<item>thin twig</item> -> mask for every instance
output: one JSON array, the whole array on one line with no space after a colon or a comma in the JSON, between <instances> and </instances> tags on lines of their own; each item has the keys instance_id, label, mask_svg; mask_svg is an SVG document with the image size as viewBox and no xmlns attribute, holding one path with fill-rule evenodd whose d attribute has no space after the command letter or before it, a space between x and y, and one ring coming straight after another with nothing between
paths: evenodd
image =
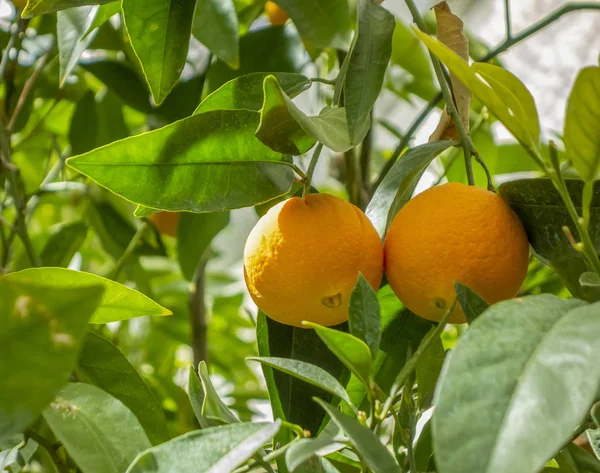
<instances>
[{"instance_id":1,"label":"thin twig","mask_svg":"<svg viewBox=\"0 0 600 473\"><path fill-rule=\"evenodd\" d=\"M304 185L303 196L304 197L310 193L310 189L314 172L319 158L323 148L323 143L318 143L314 150L308 169L306 173L306 177L304 181Z\"/></svg>"},{"instance_id":2,"label":"thin twig","mask_svg":"<svg viewBox=\"0 0 600 473\"><path fill-rule=\"evenodd\" d=\"M112 274L111 279L117 280L125 264L130 257L135 251L137 247L145 232L149 225L145 220L139 227L129 243L123 254L122 254L115 267Z\"/></svg>"},{"instance_id":3,"label":"thin twig","mask_svg":"<svg viewBox=\"0 0 600 473\"><path fill-rule=\"evenodd\" d=\"M505 12L505 18L506 38L507 40L511 38L512 34L511 17L510 0L504 0Z\"/></svg>"}]
</instances>

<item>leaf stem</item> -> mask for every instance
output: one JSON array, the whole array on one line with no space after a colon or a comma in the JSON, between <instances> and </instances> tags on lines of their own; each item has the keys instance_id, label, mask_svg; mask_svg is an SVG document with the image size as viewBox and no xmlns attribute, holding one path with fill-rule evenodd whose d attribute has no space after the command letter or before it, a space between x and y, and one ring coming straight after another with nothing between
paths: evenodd
<instances>
[{"instance_id":1,"label":"leaf stem","mask_svg":"<svg viewBox=\"0 0 600 473\"><path fill-rule=\"evenodd\" d=\"M445 75L441 62L431 53L430 54L436 76L440 85L442 95L446 104L447 109L459 134L463 148L468 185L474 185L474 178L472 164L472 156L477 153L468 132L463 125L461 118L455 105L450 85ZM418 9L413 0L404 0L411 13L414 21L422 32L429 34L428 29L423 20Z\"/></svg>"},{"instance_id":2,"label":"leaf stem","mask_svg":"<svg viewBox=\"0 0 600 473\"><path fill-rule=\"evenodd\" d=\"M194 362L196 368L202 361L208 361L208 345L207 334L208 326L206 318L205 289L207 257L203 256L197 267L193 287L190 291L189 296L189 309L191 329L191 345L193 350Z\"/></svg>"},{"instance_id":3,"label":"leaf stem","mask_svg":"<svg viewBox=\"0 0 600 473\"><path fill-rule=\"evenodd\" d=\"M563 5L526 29L515 35L505 39L498 45L492 49L478 60L480 62L487 62L524 40L556 21L562 16L571 12L582 10L600 10L600 4L589 2L574 2ZM443 97L442 92L438 92L429 102L415 120L401 140L391 157L382 170L373 188L373 191L377 188L400 155L402 151L408 144L419 127Z\"/></svg>"},{"instance_id":4,"label":"leaf stem","mask_svg":"<svg viewBox=\"0 0 600 473\"><path fill-rule=\"evenodd\" d=\"M455 298L453 303L441 319L435 330L431 332L422 340L414 354L405 364L397 376L390 390L390 394L386 400L380 414L380 420L385 419L389 410L395 401L401 389L414 370L420 358L430 345L435 340L441 335L457 303L457 298Z\"/></svg>"},{"instance_id":5,"label":"leaf stem","mask_svg":"<svg viewBox=\"0 0 600 473\"><path fill-rule=\"evenodd\" d=\"M310 189L313 176L318 161L323 148L323 144L318 143L314 150L304 181L303 198L310 193Z\"/></svg>"},{"instance_id":6,"label":"leaf stem","mask_svg":"<svg viewBox=\"0 0 600 473\"><path fill-rule=\"evenodd\" d=\"M142 238L146 230L149 226L148 221L143 221L130 241L127 247L124 252L121 256L116 265L113 271L111 278L116 281L118 278L125 264L130 257L136 249L138 244Z\"/></svg>"},{"instance_id":7,"label":"leaf stem","mask_svg":"<svg viewBox=\"0 0 600 473\"><path fill-rule=\"evenodd\" d=\"M329 85L335 86L337 82L337 79L328 79L316 77L314 78L313 78L308 79L312 82L317 82Z\"/></svg>"}]
</instances>

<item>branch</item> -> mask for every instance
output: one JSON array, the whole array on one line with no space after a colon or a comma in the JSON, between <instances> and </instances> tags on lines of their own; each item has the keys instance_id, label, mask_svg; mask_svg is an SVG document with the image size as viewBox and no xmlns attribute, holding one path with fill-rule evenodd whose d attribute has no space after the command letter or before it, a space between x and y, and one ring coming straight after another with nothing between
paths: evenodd
<instances>
[{"instance_id":1,"label":"branch","mask_svg":"<svg viewBox=\"0 0 600 473\"><path fill-rule=\"evenodd\" d=\"M511 17L510 0L504 0L505 10L505 21L506 35L506 39L510 39L512 37L511 28L512 28L511 23Z\"/></svg>"},{"instance_id":2,"label":"branch","mask_svg":"<svg viewBox=\"0 0 600 473\"><path fill-rule=\"evenodd\" d=\"M208 326L206 318L205 291L206 270L207 258L203 257L198 266L195 278L194 286L189 295L189 307L191 330L191 344L194 356L194 367L197 367L201 361L207 361L208 357L208 349L207 332Z\"/></svg>"},{"instance_id":3,"label":"branch","mask_svg":"<svg viewBox=\"0 0 600 473\"><path fill-rule=\"evenodd\" d=\"M113 271L111 279L117 280L124 266L127 261L137 248L139 242L143 236L145 232L148 227L148 224L145 220L133 236L124 252L118 261Z\"/></svg>"}]
</instances>

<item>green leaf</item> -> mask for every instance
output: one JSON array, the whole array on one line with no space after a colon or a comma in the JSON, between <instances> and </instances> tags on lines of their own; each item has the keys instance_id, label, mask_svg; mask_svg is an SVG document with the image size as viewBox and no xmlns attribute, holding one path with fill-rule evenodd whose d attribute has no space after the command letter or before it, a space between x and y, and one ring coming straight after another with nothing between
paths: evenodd
<instances>
[{"instance_id":1,"label":"green leaf","mask_svg":"<svg viewBox=\"0 0 600 473\"><path fill-rule=\"evenodd\" d=\"M316 140L305 131L289 112L286 99L288 100L274 76L270 75L264 79L264 100L260 115L260 123L256 133L257 138L270 148L277 152L297 156L305 153L316 144Z\"/></svg>"},{"instance_id":2,"label":"green leaf","mask_svg":"<svg viewBox=\"0 0 600 473\"><path fill-rule=\"evenodd\" d=\"M249 360L257 361L264 365L268 366L320 388L345 401L351 406L351 402L347 393L341 384L329 373L323 369L313 364L291 359L272 357L250 357Z\"/></svg>"},{"instance_id":3,"label":"green leaf","mask_svg":"<svg viewBox=\"0 0 600 473\"><path fill-rule=\"evenodd\" d=\"M44 14L56 12L62 10L89 5L96 5L108 3L115 0L29 0L26 7L22 13L23 18L30 18L34 16L38 16Z\"/></svg>"},{"instance_id":4,"label":"green leaf","mask_svg":"<svg viewBox=\"0 0 600 473\"><path fill-rule=\"evenodd\" d=\"M490 306L485 300L474 291L466 286L456 281L454 284L458 301L469 324L470 324Z\"/></svg>"},{"instance_id":5,"label":"green leaf","mask_svg":"<svg viewBox=\"0 0 600 473\"><path fill-rule=\"evenodd\" d=\"M396 22L392 39L391 63L401 67L411 74L419 82L424 83L433 89L433 76L430 57L427 52L411 28L404 24L400 19L396 18Z\"/></svg>"},{"instance_id":6,"label":"green leaf","mask_svg":"<svg viewBox=\"0 0 600 473\"><path fill-rule=\"evenodd\" d=\"M293 182L293 172L289 166L290 162L261 143L254 135L259 122L259 114L252 111L213 111L193 116L154 131L131 137L67 160L68 165L115 193L135 203L162 210L206 212L220 211L249 206L264 202L288 192Z\"/></svg>"},{"instance_id":7,"label":"green leaf","mask_svg":"<svg viewBox=\"0 0 600 473\"><path fill-rule=\"evenodd\" d=\"M372 369L371 352L365 342L347 333L331 328L320 326L316 324L308 322L302 322L305 326L313 328L326 345L351 372L360 379L363 384L368 388L370 387L372 378Z\"/></svg>"},{"instance_id":8,"label":"green leaf","mask_svg":"<svg viewBox=\"0 0 600 473\"><path fill-rule=\"evenodd\" d=\"M100 6L95 17L91 23L88 27L84 35L85 37L89 34L95 29L100 27L110 20L113 16L121 12L121 7L120 2L114 2L106 4Z\"/></svg>"},{"instance_id":9,"label":"green leaf","mask_svg":"<svg viewBox=\"0 0 600 473\"><path fill-rule=\"evenodd\" d=\"M366 210L366 214L379 234L383 239L392 220L402 207L412 196L421 177L431 162L441 153L457 142L451 141L438 141L410 148L396 161L375 192Z\"/></svg>"},{"instance_id":10,"label":"green leaf","mask_svg":"<svg viewBox=\"0 0 600 473\"><path fill-rule=\"evenodd\" d=\"M340 381L344 371L343 365L321 340L314 331L296 327L289 326L276 322L259 312L257 324L257 333L258 351L260 357L271 357L292 359L319 366ZM307 384L297 378L263 364L262 368L266 381L274 417L299 425L311 432L313 436L317 434L324 416L315 411L312 396L318 396L324 399L331 399L329 393L312 385ZM282 444L289 442L292 438L287 430L282 430L277 440Z\"/></svg>"},{"instance_id":11,"label":"green leaf","mask_svg":"<svg viewBox=\"0 0 600 473\"><path fill-rule=\"evenodd\" d=\"M151 446L141 425L129 409L118 400L95 386L82 383L70 383L63 388L49 407L44 410L44 418L52 431L81 470L87 473L123 473L138 454Z\"/></svg>"},{"instance_id":12,"label":"green leaf","mask_svg":"<svg viewBox=\"0 0 600 473\"><path fill-rule=\"evenodd\" d=\"M140 62L150 88L155 104L160 105L171 91L178 80L186 62L196 1L194 0L123 0L122 5L124 21L131 44Z\"/></svg>"},{"instance_id":13,"label":"green leaf","mask_svg":"<svg viewBox=\"0 0 600 473\"><path fill-rule=\"evenodd\" d=\"M597 131L600 127L600 67L586 67L579 72L568 99L565 119L564 136L564 141L567 153L578 173L586 181L592 181L600 178L600 135Z\"/></svg>"},{"instance_id":14,"label":"green leaf","mask_svg":"<svg viewBox=\"0 0 600 473\"><path fill-rule=\"evenodd\" d=\"M165 416L161 406L142 378L120 350L108 340L88 331L83 342L79 355L77 367L77 372L79 379L96 386L122 402L135 416L142 426L149 440L154 445L167 441L169 437Z\"/></svg>"},{"instance_id":15,"label":"green leaf","mask_svg":"<svg viewBox=\"0 0 600 473\"><path fill-rule=\"evenodd\" d=\"M326 448L329 452L332 446L337 450L343 448L344 444L336 444L334 440L322 435L316 438L309 438L301 439L293 444L286 452L285 457L286 464L291 473L312 458L314 458L318 452ZM302 468L298 471L304 471Z\"/></svg>"},{"instance_id":16,"label":"green leaf","mask_svg":"<svg viewBox=\"0 0 600 473\"><path fill-rule=\"evenodd\" d=\"M236 423L240 421L227 406L223 402L218 395L209 377L207 366L205 362L201 362L199 365L198 370L199 379L201 383L203 394L202 410L201 413L204 418L210 421L210 427L221 423Z\"/></svg>"},{"instance_id":17,"label":"green leaf","mask_svg":"<svg viewBox=\"0 0 600 473\"><path fill-rule=\"evenodd\" d=\"M230 66L236 70L239 66L238 18L233 0L198 0L196 6L192 29L193 35L217 56Z\"/></svg>"},{"instance_id":18,"label":"green leaf","mask_svg":"<svg viewBox=\"0 0 600 473\"><path fill-rule=\"evenodd\" d=\"M325 48L330 47L344 49L349 47L351 33L350 24L350 14L347 0L329 0L325 2L318 0L276 0L275 2L289 15L300 32L301 36L318 47Z\"/></svg>"},{"instance_id":19,"label":"green leaf","mask_svg":"<svg viewBox=\"0 0 600 473\"><path fill-rule=\"evenodd\" d=\"M95 34L91 33L86 36L86 32L95 19L99 6L84 6L77 8L73 8L57 12L57 39L59 54L60 72L59 83L62 88L67 77L75 66L84 51L94 39Z\"/></svg>"},{"instance_id":20,"label":"green leaf","mask_svg":"<svg viewBox=\"0 0 600 473\"><path fill-rule=\"evenodd\" d=\"M41 412L51 401L58 390L67 382L69 374L76 361L77 352L87 324L101 299L103 291L102 286L89 284L78 287L59 288L41 281L21 281L5 277L0 279L0 374L4 387L0 392L0 437L20 432L33 422Z\"/></svg>"},{"instance_id":21,"label":"green leaf","mask_svg":"<svg viewBox=\"0 0 600 473\"><path fill-rule=\"evenodd\" d=\"M237 70L232 68L220 59L211 65L207 78L209 92L213 92L227 82L237 77L259 72L268 72L272 73L283 72L291 73L300 72L306 64L306 51L296 28L292 25L275 26L253 30L240 37L240 66Z\"/></svg>"},{"instance_id":22,"label":"green leaf","mask_svg":"<svg viewBox=\"0 0 600 473\"><path fill-rule=\"evenodd\" d=\"M580 285L584 287L599 287L600 285L600 278L596 273L592 272L586 272L581 274L579 281Z\"/></svg>"},{"instance_id":23,"label":"green leaf","mask_svg":"<svg viewBox=\"0 0 600 473\"><path fill-rule=\"evenodd\" d=\"M118 283L90 273L83 272L60 268L33 268L9 274L3 278L8 281L20 284L43 285L53 291L70 289L77 290L93 285L104 287L104 294L89 323L102 324L144 316L163 316L172 315L170 311L159 305L141 293Z\"/></svg>"},{"instance_id":24,"label":"green leaf","mask_svg":"<svg viewBox=\"0 0 600 473\"><path fill-rule=\"evenodd\" d=\"M473 471L484 473L529 473L541 469L549 458L568 441L598 392L600 376L600 365L588 354L600 351L600 320L597 316L600 304L589 305L577 299L562 299L545 294L502 302L489 308L458 341L437 392L436 412L433 418L434 447L438 468L446 473Z\"/></svg>"},{"instance_id":25,"label":"green leaf","mask_svg":"<svg viewBox=\"0 0 600 473\"><path fill-rule=\"evenodd\" d=\"M198 473L229 473L251 457L278 432L281 424L277 421L273 423L240 423L200 430L183 435L159 446L150 449L138 456L128 469L126 473L163 473L191 471Z\"/></svg>"},{"instance_id":26,"label":"green leaf","mask_svg":"<svg viewBox=\"0 0 600 473\"><path fill-rule=\"evenodd\" d=\"M594 452L597 458L600 459L600 428L595 429L588 429L586 432L587 437Z\"/></svg>"},{"instance_id":27,"label":"green leaf","mask_svg":"<svg viewBox=\"0 0 600 473\"><path fill-rule=\"evenodd\" d=\"M216 212L199 214L191 213L180 213L177 235L178 240L177 249L179 264L183 273L187 280L192 281L198 266L214 238L229 224L230 217L229 212Z\"/></svg>"},{"instance_id":28,"label":"green leaf","mask_svg":"<svg viewBox=\"0 0 600 473\"><path fill-rule=\"evenodd\" d=\"M379 302L376 293L370 285L360 273L358 281L351 295L349 303L349 324L350 334L366 343L371 353L372 358L375 358L378 352L381 335L381 316Z\"/></svg>"},{"instance_id":29,"label":"green leaf","mask_svg":"<svg viewBox=\"0 0 600 473\"><path fill-rule=\"evenodd\" d=\"M429 408L439 376L441 372L445 357L445 353L441 337L434 338L417 361L415 371L419 397L420 401L419 407L422 409ZM430 335L436 329L433 326L424 338Z\"/></svg>"},{"instance_id":30,"label":"green leaf","mask_svg":"<svg viewBox=\"0 0 600 473\"><path fill-rule=\"evenodd\" d=\"M311 83L307 77L302 74L281 72L282 73L266 73L258 72L245 75L231 80L210 94L203 100L194 113L201 113L216 110L234 110L244 109L257 111L261 110L264 98L263 87L264 80L268 76L274 76L285 94L292 98L309 88Z\"/></svg>"},{"instance_id":31,"label":"green leaf","mask_svg":"<svg viewBox=\"0 0 600 473\"><path fill-rule=\"evenodd\" d=\"M314 400L328 413L331 418L347 435L350 441L366 465L375 473L401 473L401 469L396 463L388 450L380 441L373 431L362 425L355 419L347 416L338 411L335 407L319 399Z\"/></svg>"},{"instance_id":32,"label":"green leaf","mask_svg":"<svg viewBox=\"0 0 600 473\"><path fill-rule=\"evenodd\" d=\"M96 147L96 140L97 118L95 95L93 91L88 90L77 103L73 113L69 130L69 140L73 154L78 154L86 152Z\"/></svg>"},{"instance_id":33,"label":"green leaf","mask_svg":"<svg viewBox=\"0 0 600 473\"><path fill-rule=\"evenodd\" d=\"M478 66L471 66L444 44L420 31L415 30L416 34L425 44L433 54L439 58L448 68L483 104L487 106L490 112L497 117L521 144L533 153L539 154L539 145L537 137L539 133L539 126L532 126L533 117L528 117L527 123L523 121L525 111L528 107L528 103L522 104L522 97L532 97L523 84L508 71L503 71L500 67L491 65L485 67L485 72L488 76L505 78L510 76L510 89L503 84L499 79L493 80L489 83L485 82L479 75Z\"/></svg>"},{"instance_id":34,"label":"green leaf","mask_svg":"<svg viewBox=\"0 0 600 473\"><path fill-rule=\"evenodd\" d=\"M574 296L592 302L600 300L600 288L579 285L579 277L590 269L582 254L573 248L563 232L563 227L567 226L574 236L578 234L562 199L549 179L541 179L522 179L504 183L499 188L499 193L508 203L523 223L535 255L554 268ZM589 226L589 232L596 248L600 248L600 186L595 185L591 203L591 216ZM581 203L583 184L582 180L567 179L565 183L579 215L581 215Z\"/></svg>"},{"instance_id":35,"label":"green leaf","mask_svg":"<svg viewBox=\"0 0 600 473\"><path fill-rule=\"evenodd\" d=\"M350 53L349 63L344 86L344 102L350 138L353 145L357 145L362 142L369 127L371 111L380 93L392 51L392 40L395 24L394 16L387 10L372 0L358 0L357 7L358 22L357 27L357 34L354 45Z\"/></svg>"},{"instance_id":36,"label":"green leaf","mask_svg":"<svg viewBox=\"0 0 600 473\"><path fill-rule=\"evenodd\" d=\"M86 224L80 221L63 224L54 229L46 243L40 255L40 258L43 266L67 267L72 259L83 243L86 237L88 228Z\"/></svg>"}]
</instances>

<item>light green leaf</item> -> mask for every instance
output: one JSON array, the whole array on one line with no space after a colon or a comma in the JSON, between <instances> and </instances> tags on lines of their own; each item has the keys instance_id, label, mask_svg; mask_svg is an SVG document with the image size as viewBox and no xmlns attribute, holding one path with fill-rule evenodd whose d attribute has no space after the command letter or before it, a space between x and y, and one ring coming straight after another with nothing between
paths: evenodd
<instances>
[{"instance_id":1,"label":"light green leaf","mask_svg":"<svg viewBox=\"0 0 600 473\"><path fill-rule=\"evenodd\" d=\"M582 179L586 181L593 181L600 177L600 127L600 67L586 67L579 72L568 99L565 119L564 140L567 153Z\"/></svg>"},{"instance_id":2,"label":"light green leaf","mask_svg":"<svg viewBox=\"0 0 600 473\"><path fill-rule=\"evenodd\" d=\"M57 12L57 38L59 53L60 74L59 81L61 87L63 86L67 77L75 66L84 51L94 39L95 34L91 33L86 36L88 29L95 19L99 6L83 6L78 8L72 8Z\"/></svg>"},{"instance_id":3,"label":"light green leaf","mask_svg":"<svg viewBox=\"0 0 600 473\"><path fill-rule=\"evenodd\" d=\"M302 380L320 388L344 400L352 407L350 399L347 393L341 384L329 373L316 365L297 360L273 357L250 357L249 360L257 361L264 365L266 365Z\"/></svg>"},{"instance_id":4,"label":"light green leaf","mask_svg":"<svg viewBox=\"0 0 600 473\"><path fill-rule=\"evenodd\" d=\"M592 272L584 272L586 273L582 273L579 279L581 286L596 287L600 287L600 278L596 273Z\"/></svg>"},{"instance_id":5,"label":"light green leaf","mask_svg":"<svg viewBox=\"0 0 600 473\"><path fill-rule=\"evenodd\" d=\"M88 27L86 32L84 33L84 37L91 33L92 31L108 22L113 16L121 12L121 6L120 2L114 1L112 3L108 3L100 6L95 17L91 23Z\"/></svg>"},{"instance_id":6,"label":"light green leaf","mask_svg":"<svg viewBox=\"0 0 600 473\"><path fill-rule=\"evenodd\" d=\"M54 228L41 253L40 258L43 266L67 267L72 259L83 243L86 237L88 228L86 224L80 221L70 223L62 224Z\"/></svg>"},{"instance_id":7,"label":"light green leaf","mask_svg":"<svg viewBox=\"0 0 600 473\"><path fill-rule=\"evenodd\" d=\"M351 295L349 303L349 323L350 333L354 336L362 340L366 343L370 350L372 358L375 358L378 352L381 335L381 318L379 302L376 293L370 285L360 273L358 281Z\"/></svg>"},{"instance_id":8,"label":"light green leaf","mask_svg":"<svg viewBox=\"0 0 600 473\"><path fill-rule=\"evenodd\" d=\"M444 377L438 385L436 411L433 420L434 451L439 469L445 473L472 471L483 473L528 473L539 470L571 437L598 392L600 376L600 366L591 354L600 351L598 304L589 305L577 299L562 299L545 294L506 301L492 306L476 320L455 347Z\"/></svg>"},{"instance_id":9,"label":"light green leaf","mask_svg":"<svg viewBox=\"0 0 600 473\"><path fill-rule=\"evenodd\" d=\"M101 185L135 203L162 210L181 211L211 212L256 205L288 192L293 182L293 173L290 167L290 161L262 144L254 135L259 122L259 114L253 111L235 110L231 111L213 111L193 116L154 131L131 137L67 160L69 166L88 176Z\"/></svg>"},{"instance_id":10,"label":"light green leaf","mask_svg":"<svg viewBox=\"0 0 600 473\"><path fill-rule=\"evenodd\" d=\"M199 263L209 247L212 241L229 223L229 212L197 213L186 213L180 213L177 235L178 240L177 247L178 260L184 276L190 281L192 281Z\"/></svg>"},{"instance_id":11,"label":"light green leaf","mask_svg":"<svg viewBox=\"0 0 600 473\"><path fill-rule=\"evenodd\" d=\"M91 332L87 332L78 357L77 373L80 379L100 388L120 401L134 414L144 429L151 443L155 445L167 441L169 437L165 416L162 407L141 377L120 350L109 341Z\"/></svg>"},{"instance_id":12,"label":"light green leaf","mask_svg":"<svg viewBox=\"0 0 600 473\"><path fill-rule=\"evenodd\" d=\"M474 291L466 286L456 281L454 284L457 298L467 321L470 324L490 306L485 300Z\"/></svg>"},{"instance_id":13,"label":"light green leaf","mask_svg":"<svg viewBox=\"0 0 600 473\"><path fill-rule=\"evenodd\" d=\"M365 386L369 389L372 379L372 370L371 353L368 346L361 340L347 333L308 322L302 322L305 326L313 328L328 347L349 370L358 377Z\"/></svg>"},{"instance_id":14,"label":"light green leaf","mask_svg":"<svg viewBox=\"0 0 600 473\"><path fill-rule=\"evenodd\" d=\"M68 454L85 473L123 473L138 454L151 446L142 427L136 418L127 407L118 400L95 386L82 383L70 383L65 386L52 403L44 412L44 418L52 431L65 448Z\"/></svg>"},{"instance_id":15,"label":"light green leaf","mask_svg":"<svg viewBox=\"0 0 600 473\"><path fill-rule=\"evenodd\" d=\"M301 439L293 444L286 452L285 457L286 464L291 473L302 466L297 472L303 473L305 469L311 467L307 463L311 458L315 458L318 453L324 451L330 452L339 450L345 447L343 443L336 443L334 439L321 435L316 438L309 438ZM316 469L309 471L316 471L318 472L323 470L318 470L318 464ZM325 468L324 473L329 472Z\"/></svg>"},{"instance_id":16,"label":"light green leaf","mask_svg":"<svg viewBox=\"0 0 600 473\"><path fill-rule=\"evenodd\" d=\"M140 62L150 88L154 100L157 105L161 104L174 87L183 70L187 57L196 0L123 0L122 5L124 21L132 46Z\"/></svg>"},{"instance_id":17,"label":"light green leaf","mask_svg":"<svg viewBox=\"0 0 600 473\"><path fill-rule=\"evenodd\" d=\"M229 110L244 109L258 111L262 108L264 96L263 89L263 85L264 81L267 76L272 76L276 78L281 88L286 95L292 98L309 88L311 83L307 77L301 74L280 72L272 73L257 72L241 76L231 80L210 94L203 100L194 113L196 114L216 110Z\"/></svg>"},{"instance_id":18,"label":"light green leaf","mask_svg":"<svg viewBox=\"0 0 600 473\"><path fill-rule=\"evenodd\" d=\"M411 198L421 177L431 162L441 153L457 142L450 141L437 141L412 148L407 151L396 161L375 192L366 210L366 214L381 237L384 238L388 228L395 216L406 202Z\"/></svg>"},{"instance_id":19,"label":"light green leaf","mask_svg":"<svg viewBox=\"0 0 600 473\"><path fill-rule=\"evenodd\" d=\"M522 121L524 107L519 97L531 97L523 84L514 76L510 79L512 90L504 86L498 87L498 80L487 83L478 75L475 67L470 67L464 60L445 45L419 30L414 31L434 55L438 57L459 80L496 116L522 145L534 153L539 154L539 146L535 128ZM484 71L493 77L509 75L508 71L498 72L499 66L490 66ZM510 105L521 104L516 110L510 109Z\"/></svg>"},{"instance_id":20,"label":"light green leaf","mask_svg":"<svg viewBox=\"0 0 600 473\"><path fill-rule=\"evenodd\" d=\"M357 7L357 13L358 19L356 40L351 51L344 87L344 102L350 138L353 145L357 145L363 141L369 127L371 111L379 95L391 55L392 47L392 37L395 25L394 16L387 10L372 0L358 0Z\"/></svg>"},{"instance_id":21,"label":"light green leaf","mask_svg":"<svg viewBox=\"0 0 600 473\"><path fill-rule=\"evenodd\" d=\"M9 281L21 284L43 285L54 290L77 289L92 285L104 287L104 295L89 323L100 324L144 316L164 316L171 315L171 312L153 301L143 294L121 284L90 273L83 272L60 268L31 268L19 272L11 273L4 278Z\"/></svg>"},{"instance_id":22,"label":"light green leaf","mask_svg":"<svg viewBox=\"0 0 600 473\"><path fill-rule=\"evenodd\" d=\"M280 420L273 423L239 423L205 429L189 433L141 453L128 468L126 473L170 473L174 471L183 472L192 471L196 473L229 473L251 457L276 434L280 427Z\"/></svg>"},{"instance_id":23,"label":"light green leaf","mask_svg":"<svg viewBox=\"0 0 600 473\"><path fill-rule=\"evenodd\" d=\"M206 363L201 361L198 368L198 373L204 395L202 407L202 415L206 418L211 419L218 419L220 423L236 423L240 421L234 413L225 405L218 395L210 379Z\"/></svg>"},{"instance_id":24,"label":"light green leaf","mask_svg":"<svg viewBox=\"0 0 600 473\"><path fill-rule=\"evenodd\" d=\"M233 0L197 0L192 29L193 35L217 56L230 66L236 69L239 67L238 19Z\"/></svg>"},{"instance_id":25,"label":"light green leaf","mask_svg":"<svg viewBox=\"0 0 600 473\"><path fill-rule=\"evenodd\" d=\"M422 83L426 83L429 87L433 88L433 73L430 58L426 50L413 31L399 19L396 17L396 23L393 34L392 45L391 62L401 67L410 73L415 79Z\"/></svg>"},{"instance_id":26,"label":"light green leaf","mask_svg":"<svg viewBox=\"0 0 600 473\"><path fill-rule=\"evenodd\" d=\"M287 101L289 101L282 90L275 76L269 75L264 80L264 100L260 115L260 123L256 133L257 138L276 152L297 156L305 153L316 144L316 140L306 132L294 118L288 109Z\"/></svg>"},{"instance_id":27,"label":"light green leaf","mask_svg":"<svg viewBox=\"0 0 600 473\"><path fill-rule=\"evenodd\" d=\"M355 419L344 415L333 406L318 399L314 399L329 415L334 422L345 432L353 446L366 464L374 473L401 473L401 469L396 463L388 450L380 441L373 431L362 425Z\"/></svg>"},{"instance_id":28,"label":"light green leaf","mask_svg":"<svg viewBox=\"0 0 600 473\"><path fill-rule=\"evenodd\" d=\"M69 373L75 364L79 346L89 320L102 298L103 286L89 284L78 287L58 288L40 281L20 281L5 277L0 279L0 375L4 388L0 390L0 437L21 432L33 422L54 397L57 391L67 382Z\"/></svg>"},{"instance_id":29,"label":"light green leaf","mask_svg":"<svg viewBox=\"0 0 600 473\"><path fill-rule=\"evenodd\" d=\"M290 16L303 38L317 46L323 48L330 47L344 49L349 47L351 33L350 24L350 14L347 0L329 0L325 1L315 0L274 0Z\"/></svg>"},{"instance_id":30,"label":"light green leaf","mask_svg":"<svg viewBox=\"0 0 600 473\"><path fill-rule=\"evenodd\" d=\"M22 15L25 18L30 18L34 16L38 16L44 14L56 12L62 10L89 5L96 5L108 3L115 0L29 0L25 9L23 10Z\"/></svg>"}]
</instances>

